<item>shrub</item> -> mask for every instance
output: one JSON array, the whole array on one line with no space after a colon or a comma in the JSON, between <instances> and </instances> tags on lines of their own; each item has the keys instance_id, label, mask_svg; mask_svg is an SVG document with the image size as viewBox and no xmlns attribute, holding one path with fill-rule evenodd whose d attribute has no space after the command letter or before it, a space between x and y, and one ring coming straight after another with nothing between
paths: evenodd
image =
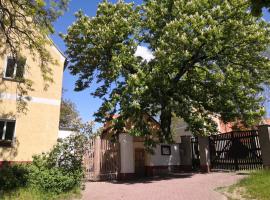
<instances>
[{"instance_id":1,"label":"shrub","mask_svg":"<svg viewBox=\"0 0 270 200\"><path fill-rule=\"evenodd\" d=\"M29 171L27 166L22 164L17 165L19 164L12 165L7 162L6 161L0 169L0 190L4 191L8 191L22 187L26 186L28 182Z\"/></svg>"},{"instance_id":2,"label":"shrub","mask_svg":"<svg viewBox=\"0 0 270 200\"><path fill-rule=\"evenodd\" d=\"M71 190L77 186L80 186L80 178L78 181L78 178L74 175L76 174L68 174L62 171L58 168L54 168L48 169L49 168L40 169L35 166L32 166L29 182L32 187L37 187L41 190L45 192L55 193L58 194Z\"/></svg>"},{"instance_id":3,"label":"shrub","mask_svg":"<svg viewBox=\"0 0 270 200\"><path fill-rule=\"evenodd\" d=\"M86 137L80 134L76 134L58 142L50 152L39 155L33 157L33 161L31 164L23 165L12 165L4 164L0 171L0 191L7 191L27 186L31 188L39 189L39 191L57 194L70 191L76 188L81 186L84 176L84 172L82 163L83 157L85 151Z\"/></svg>"},{"instance_id":4,"label":"shrub","mask_svg":"<svg viewBox=\"0 0 270 200\"><path fill-rule=\"evenodd\" d=\"M82 135L76 134L58 142L54 147L49 153L39 155L33 157L33 162L31 166L30 165L29 183L33 186L37 187L42 190L48 192L56 193L58 194L72 189L76 187L80 187L84 176L84 172L82 163L83 157L85 150L85 146L86 138Z\"/></svg>"}]
</instances>

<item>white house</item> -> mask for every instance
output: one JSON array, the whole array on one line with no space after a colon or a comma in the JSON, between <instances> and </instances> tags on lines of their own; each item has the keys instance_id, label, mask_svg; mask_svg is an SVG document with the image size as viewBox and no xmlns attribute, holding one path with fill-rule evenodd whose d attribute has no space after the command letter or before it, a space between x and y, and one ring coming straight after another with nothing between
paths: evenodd
<instances>
[{"instance_id":1,"label":"white house","mask_svg":"<svg viewBox=\"0 0 270 200\"><path fill-rule=\"evenodd\" d=\"M141 137L135 137L130 135L126 133L119 134L118 138L120 145L120 175L121 179L126 179L134 177L151 176L171 172L175 172L192 168L191 161L188 165L182 162L181 155L183 155L182 144L181 138L187 136L190 140L191 133L185 130L186 128L179 128L174 130L173 139L174 137L174 144L169 144L161 143L157 144L155 148L153 148L153 153L146 151L144 144L144 139ZM102 140L103 139L109 138L112 133L109 130L111 126L107 124L101 136ZM150 120L154 127L159 128L159 123L155 120L149 116L148 120Z\"/></svg>"}]
</instances>

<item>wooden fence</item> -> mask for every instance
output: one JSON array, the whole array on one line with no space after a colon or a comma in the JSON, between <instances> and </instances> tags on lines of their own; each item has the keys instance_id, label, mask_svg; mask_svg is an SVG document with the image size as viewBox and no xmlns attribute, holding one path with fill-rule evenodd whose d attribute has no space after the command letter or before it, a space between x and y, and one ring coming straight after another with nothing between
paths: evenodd
<instances>
[{"instance_id":1,"label":"wooden fence","mask_svg":"<svg viewBox=\"0 0 270 200\"><path fill-rule=\"evenodd\" d=\"M240 170L249 170L261 168L263 167L260 144L257 130L252 130L248 131L236 131L223 134L209 136L209 141L210 149L211 165L212 169L217 169Z\"/></svg>"},{"instance_id":2,"label":"wooden fence","mask_svg":"<svg viewBox=\"0 0 270 200\"><path fill-rule=\"evenodd\" d=\"M89 141L87 145L87 149L86 153L84 157L84 163L86 175L86 180L90 181L105 180L110 180L117 179L120 171L120 146L118 142L113 142L105 139L101 139L97 137L90 140Z\"/></svg>"}]
</instances>

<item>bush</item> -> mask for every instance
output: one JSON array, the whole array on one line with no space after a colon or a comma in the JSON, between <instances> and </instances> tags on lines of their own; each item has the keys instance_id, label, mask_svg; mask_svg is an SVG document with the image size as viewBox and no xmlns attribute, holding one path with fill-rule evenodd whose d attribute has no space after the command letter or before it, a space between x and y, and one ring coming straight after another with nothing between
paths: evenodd
<instances>
[{"instance_id":1,"label":"bush","mask_svg":"<svg viewBox=\"0 0 270 200\"><path fill-rule=\"evenodd\" d=\"M12 165L7 162L6 161L0 169L0 190L4 191L8 191L22 187L26 186L28 182L29 171L26 165Z\"/></svg>"},{"instance_id":2,"label":"bush","mask_svg":"<svg viewBox=\"0 0 270 200\"><path fill-rule=\"evenodd\" d=\"M32 187L38 187L38 189L47 192L59 194L71 190L77 186L80 186L80 178L78 181L78 178L73 174L68 174L62 171L58 168L44 169L41 170L34 166L32 166L29 182Z\"/></svg>"},{"instance_id":3,"label":"bush","mask_svg":"<svg viewBox=\"0 0 270 200\"><path fill-rule=\"evenodd\" d=\"M0 171L0 190L5 191L16 189L27 186L31 188L35 188L40 191L48 193L59 194L70 191L81 186L84 176L84 171L82 163L85 150L86 137L82 135L78 134L69 137L66 139L58 141L58 142L50 152L39 155L33 157L33 161L31 164L21 165L11 165L5 164Z\"/></svg>"},{"instance_id":4,"label":"bush","mask_svg":"<svg viewBox=\"0 0 270 200\"><path fill-rule=\"evenodd\" d=\"M51 152L33 157L33 162L30 167L29 182L32 186L35 186L44 191L49 192L60 194L60 193L68 191L76 187L80 187L84 176L84 172L82 163L85 150L85 144L86 138L79 134L68 137L68 138L58 141L57 145L55 145Z\"/></svg>"}]
</instances>

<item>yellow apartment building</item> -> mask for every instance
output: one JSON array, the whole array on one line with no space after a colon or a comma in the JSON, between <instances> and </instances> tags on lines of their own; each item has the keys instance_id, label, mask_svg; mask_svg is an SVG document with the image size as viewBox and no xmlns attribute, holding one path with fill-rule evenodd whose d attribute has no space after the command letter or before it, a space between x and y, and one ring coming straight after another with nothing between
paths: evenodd
<instances>
[{"instance_id":1,"label":"yellow apartment building","mask_svg":"<svg viewBox=\"0 0 270 200\"><path fill-rule=\"evenodd\" d=\"M31 161L33 155L49 151L57 141L59 122L60 108L62 89L62 78L66 59L62 53L58 50L56 46L52 45L48 47L52 57L59 63L55 64L50 64L53 74L53 82L45 92L44 87L44 83L39 66L39 59L33 57L27 49L23 49L20 53L24 59L19 62L15 62L13 58L8 55L4 55L0 57L0 166L3 161L18 162L27 162ZM18 102L17 100L19 93L18 88L20 84L19 82L15 80L15 77L23 77L32 81L33 81L33 91L29 91L28 94L30 100L27 105L28 110L25 114L18 112L17 107Z\"/></svg>"}]
</instances>

